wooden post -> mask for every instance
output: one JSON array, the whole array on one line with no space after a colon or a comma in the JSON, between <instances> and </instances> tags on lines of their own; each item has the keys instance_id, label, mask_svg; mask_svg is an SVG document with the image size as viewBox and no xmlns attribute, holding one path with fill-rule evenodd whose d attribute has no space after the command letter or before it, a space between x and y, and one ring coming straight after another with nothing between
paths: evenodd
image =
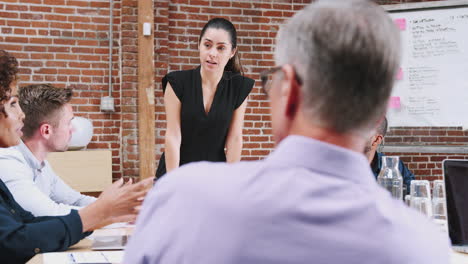
<instances>
[{"instance_id":1,"label":"wooden post","mask_svg":"<svg viewBox=\"0 0 468 264\"><path fill-rule=\"evenodd\" d=\"M153 0L138 0L138 116L139 168L140 178L142 179L155 176L155 108L154 85L154 13ZM149 36L144 36L143 31L144 23L149 23L151 29Z\"/></svg>"}]
</instances>

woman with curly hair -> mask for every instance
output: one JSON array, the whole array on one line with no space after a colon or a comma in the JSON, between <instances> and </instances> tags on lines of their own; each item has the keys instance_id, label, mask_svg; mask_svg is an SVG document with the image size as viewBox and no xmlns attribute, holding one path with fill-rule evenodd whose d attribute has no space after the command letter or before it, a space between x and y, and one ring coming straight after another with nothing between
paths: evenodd
<instances>
[{"instance_id":1,"label":"woman with curly hair","mask_svg":"<svg viewBox=\"0 0 468 264\"><path fill-rule=\"evenodd\" d=\"M15 57L12 56L7 52L3 50L0 50L0 88L1 86L0 93L0 111L4 112L4 107L3 102L9 99L10 94L12 86L16 86L17 75L18 71L18 63Z\"/></svg>"},{"instance_id":2,"label":"woman with curly hair","mask_svg":"<svg viewBox=\"0 0 468 264\"><path fill-rule=\"evenodd\" d=\"M11 56L8 52L0 49L0 125L4 127L0 127L0 147L7 147L19 144L21 140L24 115L18 103L18 98L14 96L12 98L12 92L16 92L16 85L18 69L18 63L15 57Z\"/></svg>"}]
</instances>

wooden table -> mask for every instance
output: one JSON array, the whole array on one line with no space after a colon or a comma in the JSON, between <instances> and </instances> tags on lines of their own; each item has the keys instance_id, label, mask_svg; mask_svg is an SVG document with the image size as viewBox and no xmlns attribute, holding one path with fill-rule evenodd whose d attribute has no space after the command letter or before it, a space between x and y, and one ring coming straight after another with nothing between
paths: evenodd
<instances>
[{"instance_id":1,"label":"wooden table","mask_svg":"<svg viewBox=\"0 0 468 264\"><path fill-rule=\"evenodd\" d=\"M96 236L102 236L123 235L129 235L133 233L134 228L132 226L127 228L103 229L96 230L93 235ZM69 248L66 252L92 251L91 248L92 241L89 239L84 239L80 241L80 242ZM460 253L452 251L451 255L451 259L450 264L468 264L468 254ZM26 264L43 264L43 254L38 254Z\"/></svg>"},{"instance_id":2,"label":"wooden table","mask_svg":"<svg viewBox=\"0 0 468 264\"><path fill-rule=\"evenodd\" d=\"M453 251L451 255L451 264L467 264L468 262L468 254L464 253L460 253Z\"/></svg>"},{"instance_id":3,"label":"wooden table","mask_svg":"<svg viewBox=\"0 0 468 264\"><path fill-rule=\"evenodd\" d=\"M99 237L100 236L108 236L125 235L129 235L133 233L134 228L132 227L128 227L124 228L101 229L94 231L93 236ZM85 238L78 243L69 248L66 252L81 252L92 251L91 247L92 243L92 239ZM28 264L43 264L43 254L38 254L26 263Z\"/></svg>"}]
</instances>

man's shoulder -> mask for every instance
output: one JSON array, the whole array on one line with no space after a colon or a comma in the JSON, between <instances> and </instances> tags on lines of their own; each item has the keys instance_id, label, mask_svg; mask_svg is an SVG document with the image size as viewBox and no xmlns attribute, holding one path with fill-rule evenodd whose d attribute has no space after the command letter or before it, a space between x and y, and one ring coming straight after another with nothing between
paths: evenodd
<instances>
[{"instance_id":1,"label":"man's shoulder","mask_svg":"<svg viewBox=\"0 0 468 264\"><path fill-rule=\"evenodd\" d=\"M24 156L18 149L13 147L14 148L0 148L0 165L2 168L2 172L0 173L0 177L7 185L11 181L21 180L25 179L29 179L30 175L30 168Z\"/></svg>"},{"instance_id":2,"label":"man's shoulder","mask_svg":"<svg viewBox=\"0 0 468 264\"><path fill-rule=\"evenodd\" d=\"M179 184L190 183L190 185L203 185L207 183L221 185L248 177L255 174L256 169L263 163L259 161L252 161L233 163L233 164L222 162L208 162L204 161L202 162L189 163L168 174L165 178L170 179L174 179L175 183Z\"/></svg>"},{"instance_id":3,"label":"man's shoulder","mask_svg":"<svg viewBox=\"0 0 468 264\"><path fill-rule=\"evenodd\" d=\"M380 213L387 221L381 222L389 224L388 226L381 226L381 232L382 231L388 234L381 237L385 237L388 243L392 243L400 246L400 251L412 252L424 250L432 253L427 256L443 258L445 255L444 251L448 251L448 237L438 230L436 225L431 222L428 218L403 204L401 201L393 199L380 199L381 202L387 200L384 206L380 208ZM412 256L416 258L423 256Z\"/></svg>"},{"instance_id":4,"label":"man's shoulder","mask_svg":"<svg viewBox=\"0 0 468 264\"><path fill-rule=\"evenodd\" d=\"M23 154L22 153L17 147L11 147L7 148L0 148L0 161L4 161L13 160L18 161L22 163L26 163L26 161Z\"/></svg>"},{"instance_id":5,"label":"man's shoulder","mask_svg":"<svg viewBox=\"0 0 468 264\"><path fill-rule=\"evenodd\" d=\"M244 183L256 178L257 172L262 165L261 161L253 162L239 162L234 164L230 164L223 162L204 162L189 163L169 173L156 183L156 187L158 194L166 193L170 196L182 194L181 199L189 198L194 199L210 196L216 196L223 192L222 198L230 199L230 194L235 194L242 191L242 187Z\"/></svg>"}]
</instances>

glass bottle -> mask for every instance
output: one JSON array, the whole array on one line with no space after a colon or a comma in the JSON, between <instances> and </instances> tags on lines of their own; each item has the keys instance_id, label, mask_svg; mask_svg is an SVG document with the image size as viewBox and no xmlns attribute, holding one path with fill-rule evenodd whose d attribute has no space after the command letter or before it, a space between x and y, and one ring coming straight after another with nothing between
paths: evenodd
<instances>
[{"instance_id":1,"label":"glass bottle","mask_svg":"<svg viewBox=\"0 0 468 264\"><path fill-rule=\"evenodd\" d=\"M377 178L377 181L379 185L386 189L391 193L393 197L397 199L402 200L403 196L403 179L401 174L398 168L399 162L399 156L382 156L382 168Z\"/></svg>"}]
</instances>

